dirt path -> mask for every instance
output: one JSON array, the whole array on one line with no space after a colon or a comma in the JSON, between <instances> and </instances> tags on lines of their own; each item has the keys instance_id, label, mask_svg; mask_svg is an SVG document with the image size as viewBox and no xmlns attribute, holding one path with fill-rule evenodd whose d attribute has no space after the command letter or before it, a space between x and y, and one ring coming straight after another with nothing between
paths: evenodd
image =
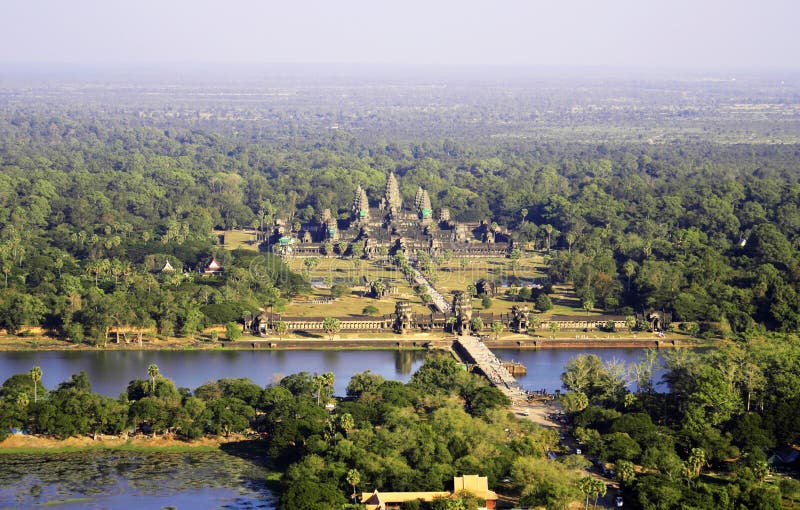
<instances>
[{"instance_id":1,"label":"dirt path","mask_svg":"<svg viewBox=\"0 0 800 510\"><path fill-rule=\"evenodd\" d=\"M554 428L558 429L562 426L549 418L549 414L556 412L560 409L560 405L555 401L546 403L542 401L531 402L509 406L509 409L518 416L529 420L541 426L548 428Z\"/></svg>"}]
</instances>

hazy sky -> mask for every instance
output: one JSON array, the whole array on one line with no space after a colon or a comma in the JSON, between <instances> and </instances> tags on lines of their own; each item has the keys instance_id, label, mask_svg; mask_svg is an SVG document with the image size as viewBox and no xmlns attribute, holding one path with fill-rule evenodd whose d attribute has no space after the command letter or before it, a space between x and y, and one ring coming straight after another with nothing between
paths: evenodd
<instances>
[{"instance_id":1,"label":"hazy sky","mask_svg":"<svg viewBox=\"0 0 800 510\"><path fill-rule=\"evenodd\" d=\"M720 68L800 67L800 39L796 27L800 18L800 0L503 0L485 1L463 0L286 0L282 1L232 0L0 0L0 62L134 63L145 62L228 62L425 64L429 65L594 66Z\"/></svg>"}]
</instances>

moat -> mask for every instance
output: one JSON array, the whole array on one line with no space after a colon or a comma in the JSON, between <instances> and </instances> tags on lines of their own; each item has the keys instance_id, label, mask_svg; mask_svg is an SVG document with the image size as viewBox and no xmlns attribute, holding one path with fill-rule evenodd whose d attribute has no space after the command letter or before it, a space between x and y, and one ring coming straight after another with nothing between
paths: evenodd
<instances>
[{"instance_id":1,"label":"moat","mask_svg":"<svg viewBox=\"0 0 800 510\"><path fill-rule=\"evenodd\" d=\"M344 396L347 383L353 374L369 370L388 379L406 382L425 359L426 352L416 350L306 350L266 351L233 350L227 351L116 351L82 352L49 351L29 352L0 352L0 379L5 380L13 374L27 372L34 365L42 367L44 387L52 388L81 370L87 373L95 392L115 397L124 391L130 380L147 378L147 365L154 363L158 365L162 375L173 380L177 386L193 389L207 382L218 379L247 377L257 384L264 386L277 383L283 376L303 371L311 373L333 372L335 376L335 394ZM598 348L594 349L550 349L544 350L492 349L500 359L520 361L527 367L527 374L518 378L519 385L528 390L546 389L551 392L561 387L560 375L567 360L582 352L595 353L605 360L617 359L626 363L637 361L642 354L642 349L628 348Z\"/></svg>"}]
</instances>

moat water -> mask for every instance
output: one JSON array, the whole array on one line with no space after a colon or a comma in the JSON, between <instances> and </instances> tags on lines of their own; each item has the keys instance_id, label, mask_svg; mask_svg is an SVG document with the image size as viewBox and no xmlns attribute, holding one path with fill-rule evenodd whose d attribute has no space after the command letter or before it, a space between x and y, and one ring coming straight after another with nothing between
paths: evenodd
<instances>
[{"instance_id":1,"label":"moat water","mask_svg":"<svg viewBox=\"0 0 800 510\"><path fill-rule=\"evenodd\" d=\"M517 381L525 390L545 390L550 393L562 388L562 383L560 377L568 360L580 354L594 354L598 356L605 362L616 360L627 365L641 361L644 356L644 350L640 348L571 348L569 349L543 349L539 350L521 349L492 349L493 353L499 358L505 361L514 361L521 362L527 369L527 374L515 377ZM664 370L659 368L654 372L655 391L667 391L666 385L659 383ZM658 362L663 361L659 355Z\"/></svg>"},{"instance_id":2,"label":"moat water","mask_svg":"<svg viewBox=\"0 0 800 510\"><path fill-rule=\"evenodd\" d=\"M333 372L335 376L335 395L344 395L347 384L352 375L369 369L387 379L406 382L425 360L425 351L395 350L348 350L332 351L310 350L273 351L261 350L221 350L217 351L90 351L76 352L54 351L32 352L0 352L0 382L15 374L28 372L33 365L41 366L44 386L50 389L82 370L87 373L95 392L114 397L123 392L132 379L147 379L147 367L152 363L157 364L162 375L174 381L177 386L193 389L207 382L223 378L249 378L258 385L265 386L276 383L284 376L303 371L313 373ZM520 361L527 367L527 375L517 377L519 384L529 390L545 389L551 392L561 387L560 375L567 360L581 353L596 354L604 360L619 360L627 364L639 361L643 355L642 349L630 348L600 348L596 349L493 349L500 359Z\"/></svg>"},{"instance_id":3,"label":"moat water","mask_svg":"<svg viewBox=\"0 0 800 510\"><path fill-rule=\"evenodd\" d=\"M0 352L0 382L17 373L28 372L33 365L40 366L43 374L42 383L49 389L68 379L73 374L82 370L86 372L95 392L114 397L122 393L132 379L147 379L147 367L154 362L159 368L160 374L174 381L177 387L195 388L207 382L223 378L249 378L258 385L265 386L279 382L282 377L299 372L318 373L333 372L335 376L334 394L344 395L348 380L356 373L370 370L388 379L406 382L423 362L426 354L422 351L368 350L332 351L308 350L275 351L257 350L221 350L217 351L105 351L73 352L57 351L35 352Z\"/></svg>"}]
</instances>

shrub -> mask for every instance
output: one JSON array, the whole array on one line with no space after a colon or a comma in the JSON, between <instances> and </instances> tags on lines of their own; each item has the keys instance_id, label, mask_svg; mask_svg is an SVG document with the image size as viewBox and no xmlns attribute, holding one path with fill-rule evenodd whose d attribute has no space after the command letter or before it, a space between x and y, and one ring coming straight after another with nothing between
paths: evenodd
<instances>
[{"instance_id":1,"label":"shrub","mask_svg":"<svg viewBox=\"0 0 800 510\"><path fill-rule=\"evenodd\" d=\"M536 298L535 305L537 309L543 312L547 311L553 308L552 302L548 295L543 293Z\"/></svg>"},{"instance_id":2,"label":"shrub","mask_svg":"<svg viewBox=\"0 0 800 510\"><path fill-rule=\"evenodd\" d=\"M234 341L242 337L242 333L239 324L235 322L228 322L226 325L226 338L231 341Z\"/></svg>"}]
</instances>

